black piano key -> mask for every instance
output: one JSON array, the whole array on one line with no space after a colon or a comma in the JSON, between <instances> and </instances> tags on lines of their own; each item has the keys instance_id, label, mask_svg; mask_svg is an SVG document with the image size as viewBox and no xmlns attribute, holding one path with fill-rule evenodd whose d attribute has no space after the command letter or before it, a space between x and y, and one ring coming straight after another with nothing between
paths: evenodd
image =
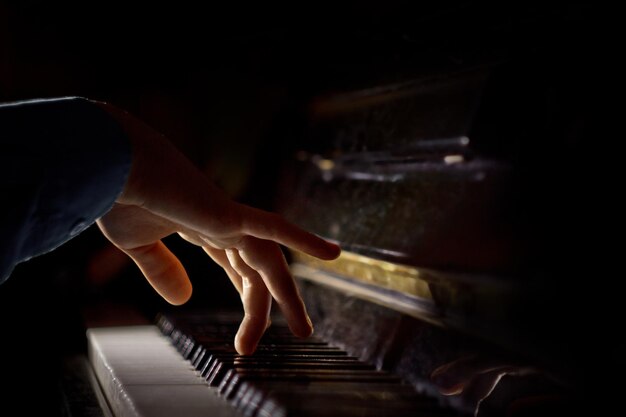
<instances>
[{"instance_id":1,"label":"black piano key","mask_svg":"<svg viewBox=\"0 0 626 417\"><path fill-rule=\"evenodd\" d=\"M319 369L315 370L307 369L293 369L285 370L260 368L258 369L233 369L229 370L222 380L218 388L218 393L225 398L231 400L235 395L238 388L243 381L283 381L295 384L308 384L315 381L336 382L344 383L347 382L359 382L398 383L400 379L395 376L375 371L330 370L326 369Z\"/></svg>"},{"instance_id":2,"label":"black piano key","mask_svg":"<svg viewBox=\"0 0 626 417\"><path fill-rule=\"evenodd\" d=\"M287 326L274 325L266 332L253 355L242 356L237 353L233 344L239 325L239 317L228 317L223 323L209 316L196 316L189 320L160 317L157 323L162 332L167 335L180 353L206 379L208 384L218 388L218 393L244 416L296 416L301 417L344 416L391 416L398 417L418 415L431 416L450 415L448 410L444 409L433 399L417 393L415 389L400 378L386 371L381 371L317 337L303 339L293 336Z\"/></svg>"},{"instance_id":3,"label":"black piano key","mask_svg":"<svg viewBox=\"0 0 626 417\"><path fill-rule=\"evenodd\" d=\"M247 393L252 390L255 395L247 395L250 399L248 403L242 398L234 397L231 402L235 408L245 410L250 408L257 409L267 400L271 400L276 394L285 393L302 401L307 401L311 398L330 393L335 393L339 395L350 395L350 393L358 393L375 398L391 398L392 395L401 396L406 399L416 395L416 399L421 403L434 401L429 398L417 394L412 386L406 384L386 383L345 382L329 381L313 381L306 384L295 384L291 382L279 381L244 381L239 388L240 392Z\"/></svg>"},{"instance_id":4,"label":"black piano key","mask_svg":"<svg viewBox=\"0 0 626 417\"><path fill-rule=\"evenodd\" d=\"M281 405L274 401L268 401L257 410L255 415L261 417L287 417L287 410Z\"/></svg>"},{"instance_id":5,"label":"black piano key","mask_svg":"<svg viewBox=\"0 0 626 417\"><path fill-rule=\"evenodd\" d=\"M219 392L221 396L235 403L241 401L240 390L249 389L262 393L266 392L267 388L275 388L277 384L283 386L288 385L290 391L300 393L306 392L312 386L322 387L323 389L334 391L347 384L352 385L358 385L359 389L363 389L368 384L377 386L382 385L392 385L397 384L397 380L393 379L388 379L379 375L360 375L334 372L323 374L307 373L309 374L291 372L289 373L283 372L261 375L243 375L234 373L227 375L223 382L219 387ZM306 398L306 396L302 396L299 398Z\"/></svg>"},{"instance_id":6,"label":"black piano key","mask_svg":"<svg viewBox=\"0 0 626 417\"><path fill-rule=\"evenodd\" d=\"M260 415L264 414L280 405L286 415L304 416L309 415L316 416L327 415L342 416L363 415L367 416L384 415L402 416L407 415L449 415L447 410L443 410L435 400L418 394L407 386L384 385L376 384L353 384L351 389L347 389L343 386L335 386L333 390L325 389L306 387L294 387L284 384L274 386L270 384L262 389L257 388L257 395L248 395L239 403L233 404L245 415ZM249 392L249 387L241 387ZM403 390L399 387L408 388Z\"/></svg>"},{"instance_id":7,"label":"black piano key","mask_svg":"<svg viewBox=\"0 0 626 417\"><path fill-rule=\"evenodd\" d=\"M237 394L236 398L231 401L232 406L240 411L246 417L255 415L260 407L261 401L265 398L263 392L254 389L248 385L242 386Z\"/></svg>"},{"instance_id":8,"label":"black piano key","mask_svg":"<svg viewBox=\"0 0 626 417\"><path fill-rule=\"evenodd\" d=\"M450 414L440 409L421 410L414 407L397 407L391 406L373 407L369 404L365 404L361 403L357 404L323 404L306 401L302 403L294 409L290 409L286 406L280 404L280 412L287 417L373 417L442 417ZM267 414L265 403L256 414L258 415L270 416L273 414Z\"/></svg>"},{"instance_id":9,"label":"black piano key","mask_svg":"<svg viewBox=\"0 0 626 417\"><path fill-rule=\"evenodd\" d=\"M348 358L346 352L336 349L320 349L316 348L310 349L306 348L296 349L292 347L285 349L265 349L260 345L256 353L249 357L254 358L268 360L294 359L320 358L324 357L329 358ZM221 351L216 351L207 358L204 365L200 371L202 376L206 378L217 365L223 361L229 361L244 357L238 354L232 347Z\"/></svg>"},{"instance_id":10,"label":"black piano key","mask_svg":"<svg viewBox=\"0 0 626 417\"><path fill-rule=\"evenodd\" d=\"M291 351L275 351L277 352L255 354L254 356L241 356L237 354L214 354L211 359L207 362L207 366L202 370L201 375L206 378L210 385L214 386L219 385L219 380L216 379L218 374L218 369L222 370L229 369L238 364L246 365L244 364L253 363L260 365L265 364L269 366L278 366L272 364L279 363L283 363L298 362L303 363L307 362L326 363L337 363L341 362L346 363L356 363L356 358L345 355L336 355L334 351L328 355L318 352L310 353L307 351L300 351L295 354ZM360 364L364 367L369 365Z\"/></svg>"},{"instance_id":11,"label":"black piano key","mask_svg":"<svg viewBox=\"0 0 626 417\"><path fill-rule=\"evenodd\" d=\"M327 403L353 403L351 404L364 403L381 406L384 405L389 407L400 405L404 407L408 405L422 409L433 408L440 408L437 402L433 399L420 395L415 392L410 392L396 389L396 386L382 388L378 385L374 384L371 388L366 384L360 384L359 389L347 390L340 389L336 390L307 390L306 395L307 401ZM280 389L263 390L265 396L273 398L288 406L289 409L297 406L297 402L301 401L303 391L289 387L284 387Z\"/></svg>"},{"instance_id":12,"label":"black piano key","mask_svg":"<svg viewBox=\"0 0 626 417\"><path fill-rule=\"evenodd\" d=\"M192 365L196 370L199 370L201 366L203 360L206 354L208 353L205 347L200 344L198 344L192 355L190 355L189 359L188 359Z\"/></svg>"},{"instance_id":13,"label":"black piano key","mask_svg":"<svg viewBox=\"0 0 626 417\"><path fill-rule=\"evenodd\" d=\"M387 381L381 382L368 382L358 381L342 382L323 380L311 381L305 384L293 384L292 381L270 380L264 380L262 381L244 381L242 386L251 386L266 393L287 391L296 393L302 396L321 394L329 392L335 393L354 392L366 393L363 395L373 395L370 393L379 393L384 396L386 392L407 396L416 394L424 398L432 399L423 396L415 391L414 387L402 381L400 383Z\"/></svg>"},{"instance_id":14,"label":"black piano key","mask_svg":"<svg viewBox=\"0 0 626 417\"><path fill-rule=\"evenodd\" d=\"M187 336L187 337L181 339L178 344L177 348L178 350L185 359L188 359L189 355L193 349L197 344L192 337Z\"/></svg>"},{"instance_id":15,"label":"black piano key","mask_svg":"<svg viewBox=\"0 0 626 417\"><path fill-rule=\"evenodd\" d=\"M213 368L206 376L209 385L214 386L218 386L228 371L233 370L237 372L243 369L249 369L253 370L258 369L291 370L319 370L323 369L330 370L373 370L376 368L371 365L356 361L350 360L345 361L335 360L324 360L327 358L322 358L307 361L278 358L273 360L241 361L237 359L230 361L222 361Z\"/></svg>"}]
</instances>

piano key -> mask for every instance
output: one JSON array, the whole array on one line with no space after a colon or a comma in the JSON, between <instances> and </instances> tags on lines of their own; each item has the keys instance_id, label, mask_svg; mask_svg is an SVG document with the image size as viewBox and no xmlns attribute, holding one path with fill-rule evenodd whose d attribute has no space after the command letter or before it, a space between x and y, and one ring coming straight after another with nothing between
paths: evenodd
<instances>
[{"instance_id":1,"label":"piano key","mask_svg":"<svg viewBox=\"0 0 626 417\"><path fill-rule=\"evenodd\" d=\"M353 360L343 361L326 361L324 357L318 359L309 361L279 360L272 361L264 360L248 361L242 362L237 359L229 361L222 361L209 372L206 378L210 386L218 386L228 371L233 370L237 372L243 369L256 369L295 370L303 370L308 369L315 370L319 369L338 370L371 370L376 369L371 365L361 363Z\"/></svg>"},{"instance_id":2,"label":"piano key","mask_svg":"<svg viewBox=\"0 0 626 417\"><path fill-rule=\"evenodd\" d=\"M355 416L379 416L384 415L403 416L414 416L419 412L419 416L428 415L444 415L448 413L435 403L420 403L413 399L404 399L392 398L384 401L361 398L357 395L331 395L327 393L309 397L304 401L298 399L290 392L279 395L274 393L266 398L263 402L255 407L259 410L255 414L262 414L262 410L276 407L267 404L275 403L285 410L285 415L310 416L330 415Z\"/></svg>"},{"instance_id":3,"label":"piano key","mask_svg":"<svg viewBox=\"0 0 626 417\"><path fill-rule=\"evenodd\" d=\"M418 415L450 415L449 411L442 409L436 401L430 398L420 395L407 385L398 386L385 384L364 384L360 383L349 386L335 384L332 390L327 386L314 385L306 386L291 386L287 384L263 384L263 388L257 386L255 395L249 394L256 389L250 386L242 388L246 393L247 398L242 399L241 403L235 403L236 408L240 409L244 415L261 415L269 409L275 410L278 406L282 409L281 413L287 415L367 415ZM343 407L343 413L338 413L338 407ZM385 414L385 410L394 412L396 414ZM366 407L368 411L364 411L362 407Z\"/></svg>"},{"instance_id":4,"label":"piano key","mask_svg":"<svg viewBox=\"0 0 626 417\"><path fill-rule=\"evenodd\" d=\"M419 395L411 386L404 384L399 385L386 383L341 382L333 381L315 381L305 384L295 384L283 381L244 381L239 389L238 394L231 402L237 409L257 408L276 395L284 393L300 401L308 401L316 396L332 393L339 395L354 393L373 396L373 398L392 398L392 395L401 396L408 398L414 395L416 399L415 405L422 405L425 401L432 402L430 398ZM393 407L393 402L387 400L387 406ZM244 399L243 396L247 396L249 400Z\"/></svg>"},{"instance_id":5,"label":"piano key","mask_svg":"<svg viewBox=\"0 0 626 417\"><path fill-rule=\"evenodd\" d=\"M283 381L295 384L308 384L319 381L326 382L337 382L341 383L352 382L360 382L397 383L401 380L395 376L380 372L364 371L338 370L282 370L259 368L261 369L246 369L230 370L222 380L218 388L218 393L225 398L229 400L233 398L243 381Z\"/></svg>"},{"instance_id":6,"label":"piano key","mask_svg":"<svg viewBox=\"0 0 626 417\"><path fill-rule=\"evenodd\" d=\"M156 417L178 415L197 417L211 415L223 417L234 417L240 414L217 396L215 389L210 388L187 361L183 359L165 336L154 326L132 326L130 327L89 329L87 333L90 361L116 416L135 416Z\"/></svg>"},{"instance_id":7,"label":"piano key","mask_svg":"<svg viewBox=\"0 0 626 417\"><path fill-rule=\"evenodd\" d=\"M269 349L267 350L258 348L257 352L255 353L254 358L266 360L287 359L297 359L306 360L310 358L337 358L335 359L349 358L345 351L335 350L317 350L303 349L299 350L291 349L282 350L276 349ZM234 351L230 351L213 353L209 355L200 370L201 376L207 377L215 367L223 361L227 361L234 360L238 358L243 358L238 353Z\"/></svg>"},{"instance_id":8,"label":"piano key","mask_svg":"<svg viewBox=\"0 0 626 417\"><path fill-rule=\"evenodd\" d=\"M232 343L239 323L221 323L213 317L201 316L192 319L189 323L162 317L152 329L162 336L159 342L151 341L150 346L140 340L131 344L131 338L119 337L113 341L101 336L94 346L101 350L116 346L127 350L130 346L141 347L119 356L114 349L106 360L124 368L116 373L114 379L124 386L125 394L133 398L132 404L140 403L143 411L165 414L166 409L173 412L172 408L153 406L165 392L146 388L155 383L159 386L174 387L171 392L186 391L177 395L182 398L188 395L190 413L197 413L193 396L208 392L212 402L215 398L232 413L242 416L352 416L369 416L450 415L448 410L442 408L433 399L417 393L414 388L397 376L366 363L317 337L305 339L294 337L286 326L275 325L262 339L254 355L242 356L236 352ZM169 345L169 355L178 358L173 361L166 361L160 371L156 371L160 355L165 345ZM196 394L189 393L182 385L189 385ZM212 407L212 403L200 406L205 409ZM173 363L184 364L182 368L175 367Z\"/></svg>"},{"instance_id":9,"label":"piano key","mask_svg":"<svg viewBox=\"0 0 626 417\"><path fill-rule=\"evenodd\" d=\"M274 381L273 389L280 385L281 396L288 392L296 398L312 394L297 389L302 385L294 384L294 379L301 382L305 381L307 387L324 382L324 388L316 393L318 398L322 398L326 389L337 393L337 386L330 388L328 383L345 386L347 374L333 371L350 371L351 384L357 384L358 388L355 392L378 390L381 396L395 392L417 397L414 388L405 385L404 392L397 377L375 370L373 366L361 362L339 349L318 338L311 338L304 340L292 336L286 327L275 326L267 331L258 347L257 352L251 356L241 356L236 353L231 342L237 329L236 325L225 326L212 324L199 326L186 324L180 327L191 333L184 335L175 333L177 338L191 337L202 347L194 365L212 386L218 386L219 392L246 415L254 415L262 409L267 413L268 407L278 410L267 402L274 398L266 393L269 381ZM377 383L372 383L372 378L377 379ZM323 373L324 368L332 372ZM381 389L381 384L387 388ZM313 345L315 352L311 351Z\"/></svg>"}]
</instances>

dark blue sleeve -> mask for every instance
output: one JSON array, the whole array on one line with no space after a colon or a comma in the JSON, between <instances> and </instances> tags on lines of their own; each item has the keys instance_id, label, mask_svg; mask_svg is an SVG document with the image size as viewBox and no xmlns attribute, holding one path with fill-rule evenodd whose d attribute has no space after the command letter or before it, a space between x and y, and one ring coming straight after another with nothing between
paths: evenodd
<instances>
[{"instance_id":1,"label":"dark blue sleeve","mask_svg":"<svg viewBox=\"0 0 626 417\"><path fill-rule=\"evenodd\" d=\"M59 98L0 104L0 190L2 198L0 205L0 283L7 279L17 264L54 249L84 230L109 210L123 189L130 168L131 152L129 140L115 120L95 103L80 97Z\"/></svg>"}]
</instances>

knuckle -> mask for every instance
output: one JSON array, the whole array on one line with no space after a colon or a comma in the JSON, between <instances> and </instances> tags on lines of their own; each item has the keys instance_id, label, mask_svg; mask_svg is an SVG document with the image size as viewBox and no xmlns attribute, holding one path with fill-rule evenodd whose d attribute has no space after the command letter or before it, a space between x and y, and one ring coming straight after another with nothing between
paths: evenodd
<instances>
[{"instance_id":1,"label":"knuckle","mask_svg":"<svg viewBox=\"0 0 626 417\"><path fill-rule=\"evenodd\" d=\"M243 219L239 208L235 205L233 206L229 205L224 207L219 214L220 223L229 230L242 230Z\"/></svg>"},{"instance_id":2,"label":"knuckle","mask_svg":"<svg viewBox=\"0 0 626 417\"><path fill-rule=\"evenodd\" d=\"M248 236L244 236L239 240L239 244L243 250L249 249L254 247L255 241L254 237Z\"/></svg>"}]
</instances>

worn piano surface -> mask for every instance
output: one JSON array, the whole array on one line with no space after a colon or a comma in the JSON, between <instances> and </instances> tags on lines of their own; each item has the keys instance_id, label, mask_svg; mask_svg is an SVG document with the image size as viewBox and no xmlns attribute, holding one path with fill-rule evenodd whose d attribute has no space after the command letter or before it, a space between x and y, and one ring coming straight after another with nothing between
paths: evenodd
<instances>
[{"instance_id":1,"label":"worn piano surface","mask_svg":"<svg viewBox=\"0 0 626 417\"><path fill-rule=\"evenodd\" d=\"M602 31L607 10L582 4L548 7L513 6L489 9L462 2L404 12L392 2L377 15L377 2L367 2L354 16L367 18L372 27L341 25L342 9L324 33L295 31L262 34L251 49L274 59L263 75L291 90L288 106L266 146L260 148L255 187L271 183L276 194L250 200L277 211L293 222L341 244L345 252L334 262L319 262L297 253L286 253L317 331L311 340L294 340L284 332L278 315L258 355L249 359L234 356L230 341L240 306L196 305L158 312L138 327L95 327L88 330L89 366L82 362L80 374L99 388L89 396L103 408L84 415L172 415L178 411L190 415L320 416L429 415L559 415L582 409L597 413L617 400L623 384L606 382L625 371L624 346L617 336L621 317L619 292L615 289L617 249L607 244L606 234L617 229L617 206L611 202L614 184L611 122L615 113L605 105L617 85L608 68L606 51L612 38ZM268 53L262 44L267 41L274 48Z\"/></svg>"}]
</instances>

